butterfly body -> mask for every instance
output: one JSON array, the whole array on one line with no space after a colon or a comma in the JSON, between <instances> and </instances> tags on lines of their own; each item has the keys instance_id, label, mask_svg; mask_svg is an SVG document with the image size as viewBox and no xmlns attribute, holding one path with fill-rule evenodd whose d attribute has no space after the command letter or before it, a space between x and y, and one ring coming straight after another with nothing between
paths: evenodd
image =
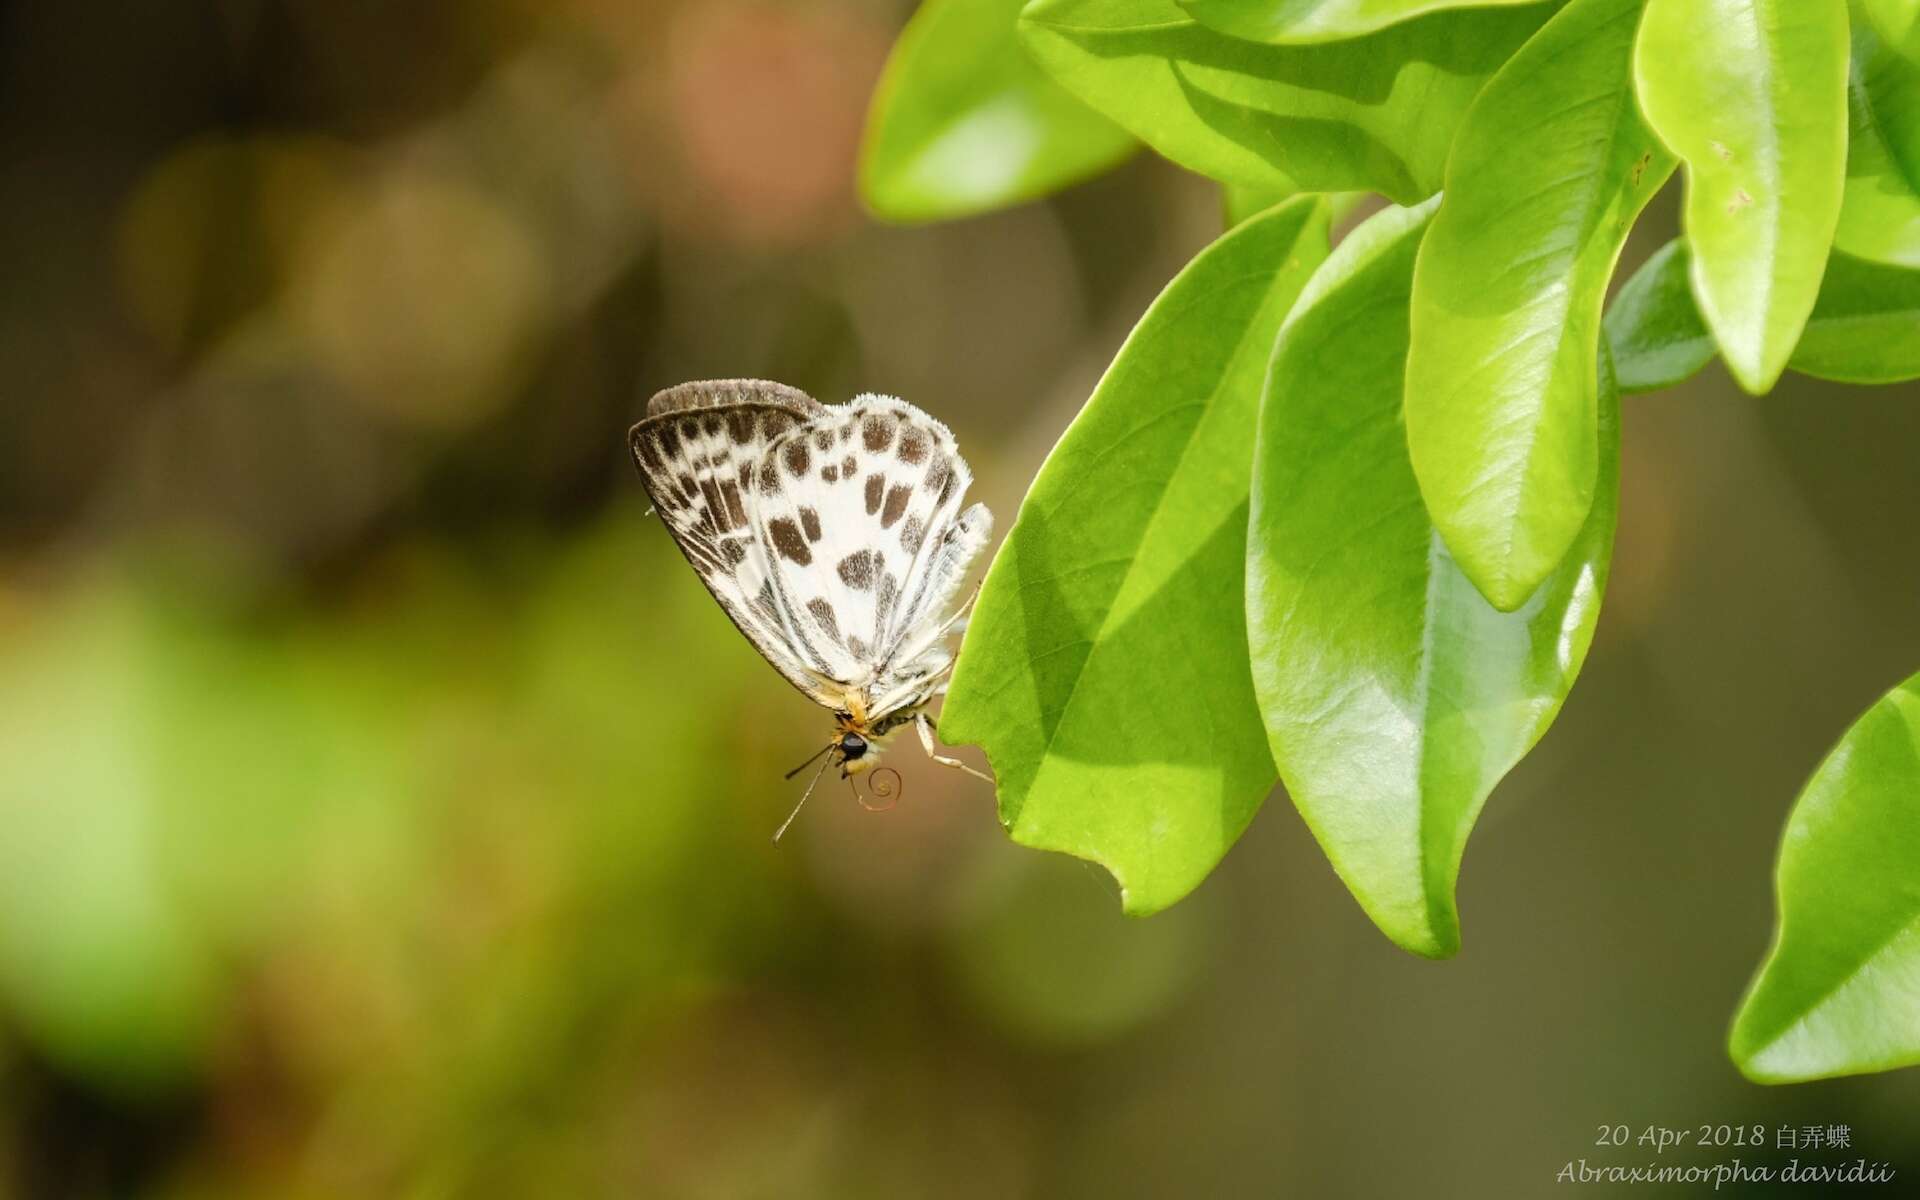
<instances>
[{"instance_id":1,"label":"butterfly body","mask_svg":"<svg viewBox=\"0 0 1920 1200\"><path fill-rule=\"evenodd\" d=\"M943 690L954 660L948 639L960 629L959 586L991 535L991 515L983 504L962 507L971 475L946 426L902 400L870 394L830 407L784 385L760 380L691 382L656 394L628 438L644 487L686 558L740 631L784 678L835 716L835 736L828 757L850 776L870 767L878 740L904 724L917 721L930 754L932 727L923 710Z\"/></svg>"}]
</instances>

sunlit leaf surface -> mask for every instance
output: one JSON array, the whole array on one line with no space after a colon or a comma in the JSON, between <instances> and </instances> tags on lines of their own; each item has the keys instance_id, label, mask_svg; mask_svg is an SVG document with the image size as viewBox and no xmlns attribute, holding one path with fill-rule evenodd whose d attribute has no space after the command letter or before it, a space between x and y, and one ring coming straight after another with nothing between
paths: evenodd
<instances>
[{"instance_id":1,"label":"sunlit leaf surface","mask_svg":"<svg viewBox=\"0 0 1920 1200\"><path fill-rule=\"evenodd\" d=\"M903 31L872 99L860 172L861 194L874 213L891 220L920 221L963 216L1032 199L1113 166L1133 151L1134 139L1054 84L1020 49L1014 23L1024 0L927 0Z\"/></svg>"},{"instance_id":2,"label":"sunlit leaf surface","mask_svg":"<svg viewBox=\"0 0 1920 1200\"><path fill-rule=\"evenodd\" d=\"M1813 305L1838 218L1845 175L1848 17L1841 0L1648 0L1636 51L1635 72L1639 100L1649 125L1686 166L1685 228L1693 249L1692 280L1696 300L1736 380L1750 392L1766 392L1780 375Z\"/></svg>"},{"instance_id":3,"label":"sunlit leaf surface","mask_svg":"<svg viewBox=\"0 0 1920 1200\"><path fill-rule=\"evenodd\" d=\"M1336 41L1360 36L1430 13L1450 9L1534 3L1538 0L1181 0L1182 6L1207 25L1232 36L1255 41L1290 44Z\"/></svg>"},{"instance_id":4,"label":"sunlit leaf surface","mask_svg":"<svg viewBox=\"0 0 1920 1200\"><path fill-rule=\"evenodd\" d=\"M1497 607L1509 611L1526 602L1585 526L1599 476L1597 357L1606 287L1631 224L1673 169L1673 160L1639 120L1632 93L1630 68L1640 0L1573 0L1500 70L1468 113L1449 164L1447 192L1418 256L1406 390L1406 431L1425 503L1458 563Z\"/></svg>"},{"instance_id":5,"label":"sunlit leaf surface","mask_svg":"<svg viewBox=\"0 0 1920 1200\"><path fill-rule=\"evenodd\" d=\"M1618 429L1616 395L1604 379L1598 394L1600 463L1595 501L1568 557L1517 612L1495 611L1454 562L1421 504L1399 417L1415 256L1432 206L1385 211L1348 236L1315 279L1279 339L1261 413L1252 502L1247 599L1256 688L1281 778L1338 872L1379 928L1407 950L1438 958L1459 949L1454 889L1467 836L1490 790L1547 729L1576 678L1591 638L1609 565L1617 501Z\"/></svg>"},{"instance_id":6,"label":"sunlit leaf surface","mask_svg":"<svg viewBox=\"0 0 1920 1200\"><path fill-rule=\"evenodd\" d=\"M1237 39L1201 25L1171 0L1033 0L1021 14L1021 34L1036 59L1062 84L1177 163L1219 180L1285 191L1375 190L1403 203L1421 200L1440 188L1449 143L1463 113L1487 78L1547 18L1551 6L1457 10L1419 18L1366 37L1314 46L1275 47Z\"/></svg>"},{"instance_id":7,"label":"sunlit leaf surface","mask_svg":"<svg viewBox=\"0 0 1920 1200\"><path fill-rule=\"evenodd\" d=\"M1845 734L1802 792L1785 827L1776 878L1779 918L1775 944L1735 1019L1728 1048L1736 1064L1755 1081L1777 1083L1920 1064L1920 870L1920 682L1917 675L1883 697Z\"/></svg>"},{"instance_id":8,"label":"sunlit leaf surface","mask_svg":"<svg viewBox=\"0 0 1920 1200\"><path fill-rule=\"evenodd\" d=\"M1238 226L1198 256L1154 302L1042 469L985 580L940 722L944 738L982 745L999 776L1001 818L1018 842L1099 861L1119 879L1127 912L1154 913L1191 891L1229 849L1276 781L1248 672L1242 598L1251 447L1262 380L1275 333L1298 292L1327 252L1326 205L1302 196Z\"/></svg>"},{"instance_id":9,"label":"sunlit leaf surface","mask_svg":"<svg viewBox=\"0 0 1920 1200\"><path fill-rule=\"evenodd\" d=\"M1882 42L1916 63L1920 63L1920 0L1855 0L1855 11L1861 20L1871 25L1874 32Z\"/></svg>"}]
</instances>

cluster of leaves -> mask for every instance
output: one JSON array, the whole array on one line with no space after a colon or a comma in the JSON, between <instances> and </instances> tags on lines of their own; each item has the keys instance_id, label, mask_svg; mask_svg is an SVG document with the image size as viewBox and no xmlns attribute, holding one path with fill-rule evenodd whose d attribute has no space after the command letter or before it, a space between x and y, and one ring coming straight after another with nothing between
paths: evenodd
<instances>
[{"instance_id":1,"label":"cluster of leaves","mask_svg":"<svg viewBox=\"0 0 1920 1200\"><path fill-rule=\"evenodd\" d=\"M1033 198L1118 163L1139 142L1224 186L1231 229L1188 264L1146 313L1042 469L986 579L942 719L947 737L983 745L1000 775L1002 818L1017 841L1100 861L1119 879L1128 912L1162 910L1205 878L1281 780L1340 876L1383 933L1413 953L1442 958L1460 946L1455 887L1466 839L1489 792L1546 731L1580 671L1605 587L1617 511L1620 393L1674 385L1719 356L1742 387L1761 394L1786 371L1875 384L1920 377L1920 0L929 0L903 33L874 101L861 181L870 207L894 220L945 219ZM1793 1080L1920 1061L1920 676L1882 699L1841 742L1794 809L1779 866L1780 936L1734 1024L1732 1056L1756 1080ZM1623 242L1648 201L1676 171L1685 177L1684 236L1658 253L1605 305ZM1331 213L1354 192L1394 202L1330 249Z\"/></svg>"}]
</instances>

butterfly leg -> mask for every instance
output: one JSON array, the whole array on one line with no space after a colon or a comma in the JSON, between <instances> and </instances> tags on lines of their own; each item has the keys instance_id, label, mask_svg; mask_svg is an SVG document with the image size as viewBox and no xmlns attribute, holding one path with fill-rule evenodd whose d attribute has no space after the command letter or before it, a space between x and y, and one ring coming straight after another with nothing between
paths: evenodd
<instances>
[{"instance_id":1,"label":"butterfly leg","mask_svg":"<svg viewBox=\"0 0 1920 1200\"><path fill-rule=\"evenodd\" d=\"M996 783L993 777L980 771L957 759L937 753L934 737L934 727L930 718L923 712L915 715L914 723L924 750L933 761L947 767L958 769L990 783Z\"/></svg>"}]
</instances>

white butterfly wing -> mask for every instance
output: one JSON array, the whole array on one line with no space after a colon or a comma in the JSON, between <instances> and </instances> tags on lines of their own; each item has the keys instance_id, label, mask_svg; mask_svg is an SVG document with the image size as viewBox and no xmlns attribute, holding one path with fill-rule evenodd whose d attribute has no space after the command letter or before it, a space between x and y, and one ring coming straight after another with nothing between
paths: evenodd
<instances>
[{"instance_id":1,"label":"white butterfly wing","mask_svg":"<svg viewBox=\"0 0 1920 1200\"><path fill-rule=\"evenodd\" d=\"M783 385L761 381L730 380L684 384L653 396L646 417L632 427L628 442L646 490L683 554L735 625L782 675L816 702L835 708L843 702L834 676L796 650L791 618L777 600L771 561L753 517L757 473L769 449L781 436L829 410L803 393Z\"/></svg>"},{"instance_id":2,"label":"white butterfly wing","mask_svg":"<svg viewBox=\"0 0 1920 1200\"><path fill-rule=\"evenodd\" d=\"M866 694L869 720L926 699L951 658L942 639L949 605L968 566L990 535L991 519L983 506L959 513L971 476L948 428L902 400L864 395L779 435L763 456L752 512L771 564L773 592L793 631L800 655L822 673Z\"/></svg>"}]
</instances>

